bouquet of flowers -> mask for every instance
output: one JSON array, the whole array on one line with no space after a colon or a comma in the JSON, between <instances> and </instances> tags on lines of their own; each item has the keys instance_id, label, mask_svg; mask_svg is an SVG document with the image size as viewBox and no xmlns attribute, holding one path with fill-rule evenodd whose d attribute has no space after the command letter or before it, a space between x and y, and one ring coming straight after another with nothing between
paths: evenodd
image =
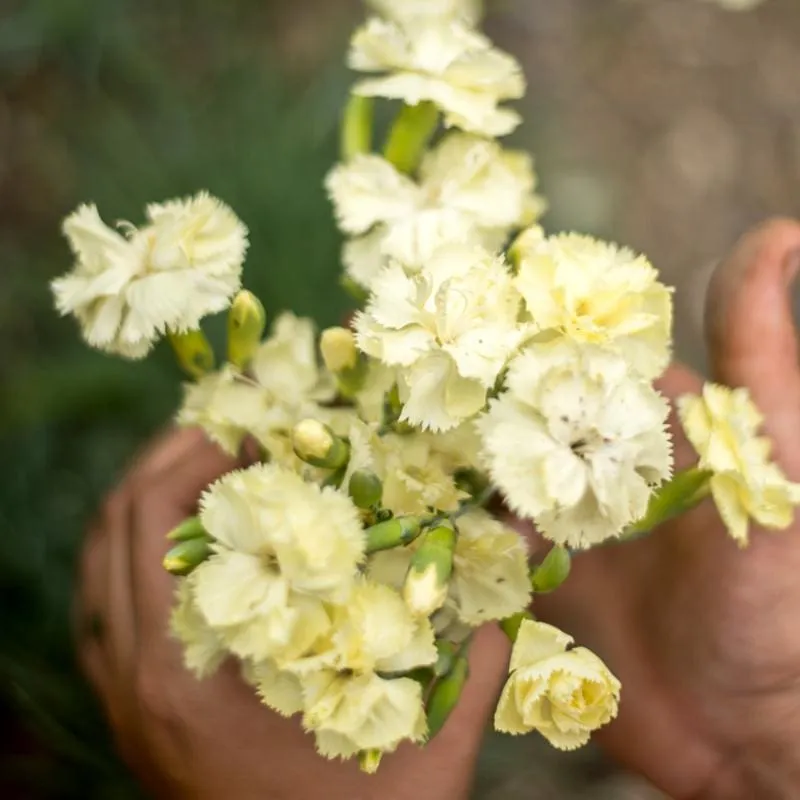
<instances>
[{"instance_id":1,"label":"bouquet of flowers","mask_svg":"<svg viewBox=\"0 0 800 800\"><path fill-rule=\"evenodd\" d=\"M644 255L576 233L547 234L536 224L545 209L530 156L500 144L521 119L502 103L524 95L520 65L477 30L482 11L478 0L369 0L373 15L353 35L348 64L360 74L343 115L342 158L327 177L327 187L344 240L344 280L360 301L351 326L329 328L317 339L312 322L283 312L264 339L265 313L259 300L240 286L248 231L230 208L208 194L147 206L145 225L106 227L94 206L83 205L63 223L76 260L73 270L52 284L59 312L76 316L88 344L128 359L143 358L159 337L166 337L190 377L178 422L199 427L225 450L237 454L246 438L260 447L257 463L223 477L202 495L198 514L172 531L164 566L178 577L172 632L183 642L186 666L202 678L232 656L266 707L285 716L297 715L325 758L356 758L369 773L405 739L423 746L441 730L468 680L470 640L478 626L497 622L513 642L509 678L497 705L495 728L516 735L536 730L558 749L578 748L617 714L621 684L598 657L531 613L536 594L556 590L568 577L574 552L643 535L710 496L735 540L746 545L750 518L775 530L789 526L800 492L769 459L769 443L757 433L762 420L746 392L712 384L679 402L679 418L699 457L696 466L673 475L667 403L654 385L671 360L672 295ZM220 311L228 314L227 354L219 370L200 321ZM376 147L373 108L378 97L401 103L387 138ZM507 523L511 510L552 544L532 565L525 536Z\"/></svg>"}]
</instances>

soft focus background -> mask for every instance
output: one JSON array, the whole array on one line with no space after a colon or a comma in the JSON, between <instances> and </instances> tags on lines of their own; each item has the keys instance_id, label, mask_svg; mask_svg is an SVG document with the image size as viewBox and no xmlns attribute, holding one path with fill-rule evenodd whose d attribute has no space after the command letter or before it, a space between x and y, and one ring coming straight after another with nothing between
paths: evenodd
<instances>
[{"instance_id":1,"label":"soft focus background","mask_svg":"<svg viewBox=\"0 0 800 800\"><path fill-rule=\"evenodd\" d=\"M58 233L59 220L81 201L96 201L107 219L139 220L143 203L206 188L228 201L251 228L252 244L246 280L273 312L286 306L330 324L340 319L348 299L336 288L338 239L320 182L336 154L336 118L350 80L342 64L347 36L360 10L356 0L0 0L0 453L0 736L0 795L5 798L129 798L138 794L115 759L93 701L74 672L69 647L68 613L73 560L87 515L140 442L168 418L179 397L179 385L168 352L136 366L117 362L85 350L74 327L54 315L46 284L69 265L68 249ZM543 191L551 200L547 228L575 228L616 239L648 253L677 290L679 355L702 367L699 332L703 291L711 266L746 227L770 215L800 213L800 2L768 0L755 13L725 13L708 0L501 0L493 5L488 29L500 45L521 57L530 81L526 126L512 139L536 153ZM650 790L612 770L592 749L564 757L533 741L489 738L476 787L477 798L651 798Z\"/></svg>"}]
</instances>

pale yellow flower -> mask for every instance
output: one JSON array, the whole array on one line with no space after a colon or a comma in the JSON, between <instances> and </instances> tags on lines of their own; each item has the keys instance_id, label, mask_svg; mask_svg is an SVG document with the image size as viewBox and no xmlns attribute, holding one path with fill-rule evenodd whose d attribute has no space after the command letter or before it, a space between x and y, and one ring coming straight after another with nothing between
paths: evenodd
<instances>
[{"instance_id":1,"label":"pale yellow flower","mask_svg":"<svg viewBox=\"0 0 800 800\"><path fill-rule=\"evenodd\" d=\"M305 712L303 718L304 728L315 732L319 753L328 758L350 758L361 750L374 749L390 753L403 741L422 742L427 732L421 685L410 678L383 679L374 673L339 673L331 671L318 671L304 677L303 684Z\"/></svg>"},{"instance_id":2,"label":"pale yellow flower","mask_svg":"<svg viewBox=\"0 0 800 800\"><path fill-rule=\"evenodd\" d=\"M492 403L489 412L478 421L490 474L515 511L535 520L542 533L555 542L579 548L588 547L621 533L628 524L644 516L653 489L671 475L671 444L665 425L669 405L649 384L629 374L628 366L621 356L591 345L579 346L565 339L548 344L534 345L512 363L507 379L508 391Z\"/></svg>"},{"instance_id":3,"label":"pale yellow flower","mask_svg":"<svg viewBox=\"0 0 800 800\"><path fill-rule=\"evenodd\" d=\"M254 687L259 697L266 706L283 716L290 717L302 711L304 707L301 680L294 674L278 668L276 664L268 659L257 662L244 662L242 673L244 680Z\"/></svg>"},{"instance_id":4,"label":"pale yellow flower","mask_svg":"<svg viewBox=\"0 0 800 800\"><path fill-rule=\"evenodd\" d=\"M526 541L522 535L481 510L474 510L460 517L456 523L458 533L450 591L451 600L460 620L472 626L477 626L491 620L503 619L523 610L529 605L531 593Z\"/></svg>"},{"instance_id":5,"label":"pale yellow flower","mask_svg":"<svg viewBox=\"0 0 800 800\"><path fill-rule=\"evenodd\" d=\"M381 77L362 80L353 89L355 94L400 99L411 105L430 100L443 111L446 125L488 136L502 136L514 130L521 120L516 112L497 106L504 101L523 97L525 82L519 63L511 56L493 47L487 38L457 21L429 21L422 25L403 26L373 17L354 34L348 62L355 71L385 74Z\"/></svg>"},{"instance_id":6,"label":"pale yellow flower","mask_svg":"<svg viewBox=\"0 0 800 800\"><path fill-rule=\"evenodd\" d=\"M99 349L133 359L144 357L158 338L170 331L183 332L197 328L202 318L225 309L240 286L242 266L247 246L247 229L226 205L202 192L195 197L147 208L150 224L140 230L126 225L124 235L103 224L95 206L82 206L65 220L63 229L76 259L73 271L52 283L58 311L75 315L89 344Z\"/></svg>"},{"instance_id":7,"label":"pale yellow flower","mask_svg":"<svg viewBox=\"0 0 800 800\"><path fill-rule=\"evenodd\" d=\"M214 629L210 627L195 603L191 577L179 580L176 590L176 604L173 608L170 619L170 629L174 637L180 641L183 646L183 658L185 666L201 679L212 675L228 655L223 639Z\"/></svg>"},{"instance_id":8,"label":"pale yellow flower","mask_svg":"<svg viewBox=\"0 0 800 800\"><path fill-rule=\"evenodd\" d=\"M503 690L494 719L496 731L514 734L524 734L536 730L558 749L571 750L585 745L589 740L591 733L609 722L617 715L620 683L601 660L592 652L584 648L567 649L573 640L558 629L543 623L526 620L522 622L512 653L509 678Z\"/></svg>"},{"instance_id":9,"label":"pale yellow flower","mask_svg":"<svg viewBox=\"0 0 800 800\"><path fill-rule=\"evenodd\" d=\"M658 377L670 362L672 307L671 290L657 281L658 273L644 256L637 256L630 250L574 233L545 237L540 229L533 228L523 234L511 250L519 267L516 282L534 324L539 331L558 333L577 342L609 345L619 350L629 363L646 379Z\"/></svg>"},{"instance_id":10,"label":"pale yellow flower","mask_svg":"<svg viewBox=\"0 0 800 800\"><path fill-rule=\"evenodd\" d=\"M499 250L513 230L533 223L545 210L545 201L534 192L536 179L531 158L522 152L503 150L495 141L457 132L448 135L424 158L417 181L399 172L387 161L376 155L363 155L336 167L328 176L327 185L342 231L360 238L346 244L344 260L349 276L369 288L387 259L398 260L409 270L422 268L441 245L452 243L480 244L493 251Z\"/></svg>"},{"instance_id":11,"label":"pale yellow flower","mask_svg":"<svg viewBox=\"0 0 800 800\"><path fill-rule=\"evenodd\" d=\"M800 504L800 484L790 482L775 463L770 460L771 442L757 434L764 420L745 388L732 389L706 382L701 396L687 395L678 400L678 409L686 435L700 456L699 467L711 471L710 487L713 498L723 520L733 538L743 547L747 542L750 518L765 528L785 529L793 522L795 505Z\"/></svg>"},{"instance_id":12,"label":"pale yellow flower","mask_svg":"<svg viewBox=\"0 0 800 800\"><path fill-rule=\"evenodd\" d=\"M401 372L404 404L401 419L424 429L443 431L453 428L482 409L487 395L511 356L516 352L525 334L517 321L521 302L504 262L480 249L453 246L439 250L426 269L414 275L408 275L399 264L392 264L381 271L374 285L374 293L366 310L357 316L356 329L359 345L364 352L390 366L406 368Z\"/></svg>"},{"instance_id":13,"label":"pale yellow flower","mask_svg":"<svg viewBox=\"0 0 800 800\"><path fill-rule=\"evenodd\" d=\"M330 619L325 602L343 600L349 595L363 557L364 537L357 510L344 494L309 483L290 471L271 465L259 465L224 476L202 496L200 517L204 527L215 540L216 553L193 572L196 604L210 626L222 634L228 647L240 657L258 660L271 657L281 666L285 661L299 658L330 630Z\"/></svg>"},{"instance_id":14,"label":"pale yellow flower","mask_svg":"<svg viewBox=\"0 0 800 800\"><path fill-rule=\"evenodd\" d=\"M415 23L424 24L434 20L459 20L467 24L473 25L479 22L483 13L483 0L367 0L368 4L379 14L386 18L402 24Z\"/></svg>"}]
</instances>

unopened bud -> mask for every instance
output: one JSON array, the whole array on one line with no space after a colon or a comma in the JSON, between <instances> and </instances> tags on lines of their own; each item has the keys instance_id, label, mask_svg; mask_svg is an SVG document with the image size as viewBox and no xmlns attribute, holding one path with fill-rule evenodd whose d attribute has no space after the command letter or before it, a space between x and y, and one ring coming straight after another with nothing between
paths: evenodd
<instances>
[{"instance_id":1,"label":"unopened bud","mask_svg":"<svg viewBox=\"0 0 800 800\"><path fill-rule=\"evenodd\" d=\"M323 331L320 341L320 349L324 363L328 370L334 373L355 367L358 361L359 356L354 333L349 329L341 327L332 327Z\"/></svg>"},{"instance_id":2,"label":"unopened bud","mask_svg":"<svg viewBox=\"0 0 800 800\"><path fill-rule=\"evenodd\" d=\"M231 306L228 317L228 361L243 370L252 359L259 346L266 324L266 313L262 304L257 297L248 291L242 290L235 298Z\"/></svg>"},{"instance_id":3,"label":"unopened bud","mask_svg":"<svg viewBox=\"0 0 800 800\"><path fill-rule=\"evenodd\" d=\"M347 442L334 434L332 430L326 425L317 420L309 418L301 421L294 428L292 432L292 439L295 453L303 461L313 466L326 469L338 469L347 464L350 454L350 449Z\"/></svg>"},{"instance_id":4,"label":"unopened bud","mask_svg":"<svg viewBox=\"0 0 800 800\"><path fill-rule=\"evenodd\" d=\"M429 531L425 534L419 547L412 557L403 588L403 596L407 605L413 614L428 617L443 606L448 594L450 577L452 573L456 534L454 528L447 526L440 526Z\"/></svg>"},{"instance_id":5,"label":"unopened bud","mask_svg":"<svg viewBox=\"0 0 800 800\"><path fill-rule=\"evenodd\" d=\"M399 113L391 129L384 151L384 157L401 172L410 173L416 169L429 142L435 133L439 120L439 112L437 106L431 102L424 101L414 105L405 105Z\"/></svg>"},{"instance_id":6,"label":"unopened bud","mask_svg":"<svg viewBox=\"0 0 800 800\"><path fill-rule=\"evenodd\" d=\"M349 494L354 503L358 508L365 509L370 509L378 505L381 501L383 490L383 484L380 478L374 473L368 470L356 470L350 477L348 488Z\"/></svg>"},{"instance_id":7,"label":"unopened bud","mask_svg":"<svg viewBox=\"0 0 800 800\"><path fill-rule=\"evenodd\" d=\"M190 539L179 543L168 552L163 560L163 566L170 573L177 576L185 576L189 574L212 554L210 540L206 537Z\"/></svg>"},{"instance_id":8,"label":"unopened bud","mask_svg":"<svg viewBox=\"0 0 800 800\"><path fill-rule=\"evenodd\" d=\"M179 364L184 371L193 378L198 379L209 373L214 369L215 361L213 349L208 339L201 330L197 329L183 333L170 333L168 337Z\"/></svg>"},{"instance_id":9,"label":"unopened bud","mask_svg":"<svg viewBox=\"0 0 800 800\"><path fill-rule=\"evenodd\" d=\"M383 755L382 751L375 749L369 749L371 750L362 751L359 755L359 763L361 771L367 774L375 774L379 768Z\"/></svg>"},{"instance_id":10,"label":"unopened bud","mask_svg":"<svg viewBox=\"0 0 800 800\"><path fill-rule=\"evenodd\" d=\"M167 540L175 542L181 542L193 539L207 537L207 533L199 518L197 516L188 518L166 535Z\"/></svg>"},{"instance_id":11,"label":"unopened bud","mask_svg":"<svg viewBox=\"0 0 800 800\"><path fill-rule=\"evenodd\" d=\"M366 553L369 554L406 545L415 540L421 532L421 520L416 517L398 517L378 523L366 529Z\"/></svg>"},{"instance_id":12,"label":"unopened bud","mask_svg":"<svg viewBox=\"0 0 800 800\"><path fill-rule=\"evenodd\" d=\"M559 545L554 545L541 563L531 571L531 582L534 592L541 593L550 593L559 587L565 582L571 571L571 557L567 549Z\"/></svg>"},{"instance_id":13,"label":"unopened bud","mask_svg":"<svg viewBox=\"0 0 800 800\"><path fill-rule=\"evenodd\" d=\"M435 645L437 650L438 656L433 668L434 675L438 678L443 677L451 672L456 658L460 649L459 646L451 642L442 640L436 640Z\"/></svg>"},{"instance_id":14,"label":"unopened bud","mask_svg":"<svg viewBox=\"0 0 800 800\"><path fill-rule=\"evenodd\" d=\"M439 680L434 687L427 702L426 713L428 725L428 741L436 736L444 726L453 710L456 708L468 678L469 672L468 660L465 655L460 655L455 660L449 674Z\"/></svg>"}]
</instances>

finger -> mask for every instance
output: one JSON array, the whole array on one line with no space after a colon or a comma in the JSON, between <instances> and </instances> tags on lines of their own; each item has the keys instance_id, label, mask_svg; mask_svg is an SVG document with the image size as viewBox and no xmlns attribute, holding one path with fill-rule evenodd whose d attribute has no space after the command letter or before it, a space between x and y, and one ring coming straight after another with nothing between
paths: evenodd
<instances>
[{"instance_id":1,"label":"finger","mask_svg":"<svg viewBox=\"0 0 800 800\"><path fill-rule=\"evenodd\" d=\"M201 428L193 427L181 428L171 427L164 431L149 443L145 447L135 458L128 472L127 480L134 481L145 480L149 477L163 471L173 464L179 461L190 451L207 439Z\"/></svg>"},{"instance_id":2,"label":"finger","mask_svg":"<svg viewBox=\"0 0 800 800\"><path fill-rule=\"evenodd\" d=\"M800 377L796 331L792 312L790 287L800 264L800 223L781 219L765 223L742 238L730 256L715 271L710 284L706 304L706 328L710 349L712 371L715 379L731 386L747 386L756 402L767 418L766 426L779 446L782 432L795 431L800 417ZM793 467L795 474L800 474L800 453L784 452L781 456Z\"/></svg>"},{"instance_id":3,"label":"finger","mask_svg":"<svg viewBox=\"0 0 800 800\"><path fill-rule=\"evenodd\" d=\"M152 635L164 637L174 589L174 579L160 566L170 545L164 536L187 517L195 513L200 495L211 483L234 468L243 466L243 462L228 455L207 439L200 439L178 462L162 472L151 476L137 498L133 509L135 529L130 541L133 602L137 631L146 643Z\"/></svg>"}]
</instances>

